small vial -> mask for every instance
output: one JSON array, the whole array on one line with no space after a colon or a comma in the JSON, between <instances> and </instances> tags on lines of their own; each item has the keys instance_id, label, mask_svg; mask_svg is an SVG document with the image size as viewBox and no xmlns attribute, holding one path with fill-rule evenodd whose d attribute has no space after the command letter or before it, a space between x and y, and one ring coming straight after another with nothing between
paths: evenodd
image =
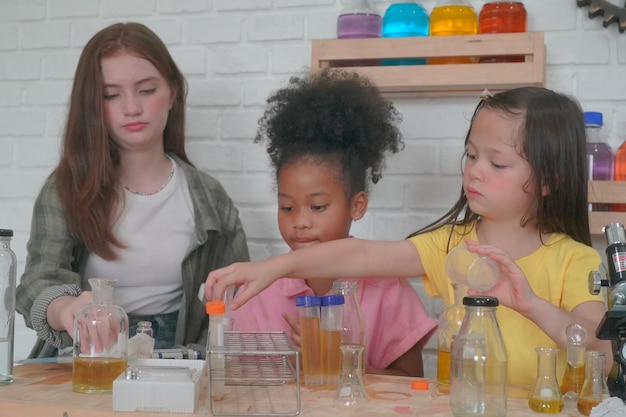
<instances>
[{"instance_id":1,"label":"small vial","mask_svg":"<svg viewBox=\"0 0 626 417\"><path fill-rule=\"evenodd\" d=\"M149 321L140 321L137 323L137 327L136 334L146 334L152 338L153 338L153 334L152 323Z\"/></svg>"}]
</instances>

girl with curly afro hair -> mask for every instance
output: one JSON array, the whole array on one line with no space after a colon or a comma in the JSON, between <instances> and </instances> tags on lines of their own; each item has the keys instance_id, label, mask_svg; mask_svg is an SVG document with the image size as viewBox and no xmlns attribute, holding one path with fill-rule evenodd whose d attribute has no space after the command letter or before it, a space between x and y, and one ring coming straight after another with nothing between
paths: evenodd
<instances>
[{"instance_id":1,"label":"girl with curly afro hair","mask_svg":"<svg viewBox=\"0 0 626 417\"><path fill-rule=\"evenodd\" d=\"M278 224L282 238L292 251L334 240L349 238L350 226L365 215L368 203L368 187L381 178L386 154L399 152L403 146L398 126L402 118L391 102L385 100L372 82L361 76L335 69L291 79L289 85L269 97L267 110L259 121L259 130L254 142L265 143L276 175L278 203ZM435 322L427 315L417 294L405 278L368 278L358 280L358 298L362 309L365 325L366 372L416 376L423 376L422 348L436 328ZM333 280L323 279L292 280L284 278L277 281L248 303L232 313L235 330L261 330L286 331L296 346L300 347L300 328L297 318L296 297L304 295L326 295L332 292Z\"/></svg>"}]
</instances>

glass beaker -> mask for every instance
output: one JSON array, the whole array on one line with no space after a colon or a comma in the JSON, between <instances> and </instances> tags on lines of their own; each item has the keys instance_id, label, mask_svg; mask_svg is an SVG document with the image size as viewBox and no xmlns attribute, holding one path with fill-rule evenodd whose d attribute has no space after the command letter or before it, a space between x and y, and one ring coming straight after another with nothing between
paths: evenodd
<instances>
[{"instance_id":1,"label":"glass beaker","mask_svg":"<svg viewBox=\"0 0 626 417\"><path fill-rule=\"evenodd\" d=\"M113 381L126 370L127 362L127 350L129 326L128 316L120 306L113 304L114 287L116 280L105 278L93 278L88 280L92 289L92 302L82 307L75 317L74 326L73 365L72 388L73 392L88 393L111 393Z\"/></svg>"},{"instance_id":2,"label":"glass beaker","mask_svg":"<svg viewBox=\"0 0 626 417\"><path fill-rule=\"evenodd\" d=\"M605 369L606 363L605 361L606 353L597 351L587 351L585 355L585 379L579 395L578 404L578 411L585 416L589 416L592 408L604 400L610 397L605 375Z\"/></svg>"},{"instance_id":3,"label":"glass beaker","mask_svg":"<svg viewBox=\"0 0 626 417\"><path fill-rule=\"evenodd\" d=\"M335 397L335 404L343 406L355 406L367 402L368 398L363 383L361 366L362 362L362 357L364 350L364 346L352 344L342 344L340 347L342 354L342 371L337 391Z\"/></svg>"},{"instance_id":4,"label":"glass beaker","mask_svg":"<svg viewBox=\"0 0 626 417\"><path fill-rule=\"evenodd\" d=\"M556 360L559 349L543 347L539 347L535 349L538 357L537 374L535 383L529 399L529 406L532 411L539 413L558 414L564 409L564 403L560 391L556 375Z\"/></svg>"}]
</instances>

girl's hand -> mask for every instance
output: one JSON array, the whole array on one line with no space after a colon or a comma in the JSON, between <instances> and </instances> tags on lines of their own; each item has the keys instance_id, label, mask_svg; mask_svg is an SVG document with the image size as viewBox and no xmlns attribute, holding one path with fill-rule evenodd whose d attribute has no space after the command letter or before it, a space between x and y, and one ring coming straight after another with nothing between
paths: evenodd
<instances>
[{"instance_id":1,"label":"girl's hand","mask_svg":"<svg viewBox=\"0 0 626 417\"><path fill-rule=\"evenodd\" d=\"M480 294L493 296L499 299L500 304L510 308L525 316L532 310L533 306L537 299L536 295L530 286L527 279L524 274L511 257L504 250L488 245L484 245L472 240L467 240L466 245L469 251L483 256L487 256L495 261L499 267L499 277L497 283L492 289L480 293L474 290L469 291L470 294Z\"/></svg>"},{"instance_id":2,"label":"girl's hand","mask_svg":"<svg viewBox=\"0 0 626 417\"><path fill-rule=\"evenodd\" d=\"M264 289L280 277L272 272L270 260L263 261L234 263L226 267L212 271L208 275L205 285L205 294L207 300L218 299L223 299L226 288L230 286L242 286L237 292L231 303L231 309L235 310Z\"/></svg>"},{"instance_id":3,"label":"girl's hand","mask_svg":"<svg viewBox=\"0 0 626 417\"><path fill-rule=\"evenodd\" d=\"M292 343L296 349L296 350L301 351L301 332L300 328L299 319L291 316L286 313L283 313L282 316L286 322L290 325L292 331L291 334L291 339Z\"/></svg>"},{"instance_id":4,"label":"girl's hand","mask_svg":"<svg viewBox=\"0 0 626 417\"><path fill-rule=\"evenodd\" d=\"M47 319L49 324L54 330L65 331L74 339L74 320L76 315L82 307L92 302L92 291L83 291L78 297L66 296L62 296L55 299L49 304L47 312Z\"/></svg>"}]
</instances>

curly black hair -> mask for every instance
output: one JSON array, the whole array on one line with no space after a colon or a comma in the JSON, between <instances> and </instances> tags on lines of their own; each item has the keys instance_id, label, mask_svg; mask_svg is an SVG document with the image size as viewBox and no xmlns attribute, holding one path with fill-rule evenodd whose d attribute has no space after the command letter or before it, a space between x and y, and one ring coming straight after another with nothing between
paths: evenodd
<instances>
[{"instance_id":1,"label":"curly black hair","mask_svg":"<svg viewBox=\"0 0 626 417\"><path fill-rule=\"evenodd\" d=\"M361 191L366 191L367 177L375 184L381 178L385 152L396 153L404 147L397 124L401 121L401 115L390 101L384 99L375 85L366 77L334 68L298 77L292 77L288 86L277 91L267 99L268 106L259 122L259 127L254 143L266 142L268 152L277 177L286 165L305 158L311 158L323 163L331 164L345 184L346 193L349 197Z\"/></svg>"}]
</instances>

